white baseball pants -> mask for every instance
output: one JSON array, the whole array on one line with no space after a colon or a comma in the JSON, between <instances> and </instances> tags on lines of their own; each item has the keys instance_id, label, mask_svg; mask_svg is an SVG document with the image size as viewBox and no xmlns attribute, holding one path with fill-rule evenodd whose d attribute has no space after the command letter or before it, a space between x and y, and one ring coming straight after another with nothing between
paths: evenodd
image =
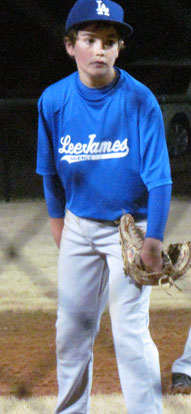
<instances>
[{"instance_id":1,"label":"white baseball pants","mask_svg":"<svg viewBox=\"0 0 191 414\"><path fill-rule=\"evenodd\" d=\"M135 284L131 278L124 276L118 227L80 218L67 211L60 250L58 269L58 310L56 326L57 366L58 388L59 386L56 414L90 414L90 396L92 380L93 350L94 341L99 329L100 318L108 302L111 319L113 338L121 386L127 409L128 414L162 414L162 401L160 372L158 352L151 338L148 327L149 321L149 307L150 287L145 287ZM138 223L144 227L147 223Z\"/></svg>"}]
</instances>

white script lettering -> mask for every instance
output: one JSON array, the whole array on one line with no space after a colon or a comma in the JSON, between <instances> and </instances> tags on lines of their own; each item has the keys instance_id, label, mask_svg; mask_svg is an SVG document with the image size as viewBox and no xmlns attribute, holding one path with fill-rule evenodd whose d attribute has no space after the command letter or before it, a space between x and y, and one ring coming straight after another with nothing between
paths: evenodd
<instances>
[{"instance_id":1,"label":"white script lettering","mask_svg":"<svg viewBox=\"0 0 191 414\"><path fill-rule=\"evenodd\" d=\"M58 150L60 154L64 154L61 160L65 160L69 162L76 162L88 160L93 160L114 158L118 158L125 157L129 153L128 140L126 137L122 142L118 139L113 142L109 141L95 142L96 134L92 134L88 136L89 140L89 144L83 144L78 141L75 145L71 140L71 136L67 135L60 140L62 146Z\"/></svg>"},{"instance_id":2,"label":"white script lettering","mask_svg":"<svg viewBox=\"0 0 191 414\"><path fill-rule=\"evenodd\" d=\"M110 16L109 10L103 2L99 0L96 0L98 4L98 8L96 10L98 15L101 15Z\"/></svg>"}]
</instances>

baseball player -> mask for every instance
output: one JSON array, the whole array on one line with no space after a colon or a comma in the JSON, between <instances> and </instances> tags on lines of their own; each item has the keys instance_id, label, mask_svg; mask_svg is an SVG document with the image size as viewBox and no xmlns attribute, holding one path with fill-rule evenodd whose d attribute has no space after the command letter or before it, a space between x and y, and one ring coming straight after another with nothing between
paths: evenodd
<instances>
[{"instance_id":1,"label":"baseball player","mask_svg":"<svg viewBox=\"0 0 191 414\"><path fill-rule=\"evenodd\" d=\"M173 393L191 393L191 329L190 327L188 337L186 342L183 354L173 363L172 370L172 389Z\"/></svg>"},{"instance_id":2,"label":"baseball player","mask_svg":"<svg viewBox=\"0 0 191 414\"><path fill-rule=\"evenodd\" d=\"M109 307L115 351L122 390L129 414L162 414L161 379L158 352L149 332L149 309L150 287L140 285L124 275L118 227L118 221L124 211L132 215L139 226L146 230L141 256L143 262L148 269L159 271L162 266L161 249L171 196L171 177L162 116L158 103L150 90L114 64L126 40L133 30L124 20L123 8L111 0L77 0L66 19L64 40L67 53L76 61L77 71L47 88L39 99L39 124L37 166L37 173L43 176L44 189L53 237L59 249L58 278L58 309L56 327L56 340L58 391L56 414L89 414L94 342L99 329L100 319L107 303Z\"/></svg>"}]
</instances>

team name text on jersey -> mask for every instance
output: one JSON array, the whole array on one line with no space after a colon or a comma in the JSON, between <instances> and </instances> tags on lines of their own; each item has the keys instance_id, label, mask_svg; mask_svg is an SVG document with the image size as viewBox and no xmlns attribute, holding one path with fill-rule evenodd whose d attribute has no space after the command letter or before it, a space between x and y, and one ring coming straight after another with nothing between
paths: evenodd
<instances>
[{"instance_id":1,"label":"team name text on jersey","mask_svg":"<svg viewBox=\"0 0 191 414\"><path fill-rule=\"evenodd\" d=\"M78 142L75 144L71 142L71 136L67 135L60 140L62 147L58 150L60 154L66 154L61 158L62 162L64 160L70 162L68 163L89 160L93 160L114 158L118 158L125 157L129 153L128 140L126 137L122 142L118 139L113 142L111 141L94 142L95 138L96 138L96 134L92 134L88 136L89 140L89 143L85 144Z\"/></svg>"}]
</instances>

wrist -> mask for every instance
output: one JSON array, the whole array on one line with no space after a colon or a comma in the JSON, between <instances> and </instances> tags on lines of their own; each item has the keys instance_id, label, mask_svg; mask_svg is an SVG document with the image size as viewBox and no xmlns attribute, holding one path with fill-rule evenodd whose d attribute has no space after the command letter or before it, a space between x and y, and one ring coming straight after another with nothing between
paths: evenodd
<instances>
[{"instance_id":1,"label":"wrist","mask_svg":"<svg viewBox=\"0 0 191 414\"><path fill-rule=\"evenodd\" d=\"M152 238L145 238L143 244L143 248L141 249L145 251L143 252L150 254L152 256L157 256L161 255L162 247L162 242L160 240Z\"/></svg>"}]
</instances>

